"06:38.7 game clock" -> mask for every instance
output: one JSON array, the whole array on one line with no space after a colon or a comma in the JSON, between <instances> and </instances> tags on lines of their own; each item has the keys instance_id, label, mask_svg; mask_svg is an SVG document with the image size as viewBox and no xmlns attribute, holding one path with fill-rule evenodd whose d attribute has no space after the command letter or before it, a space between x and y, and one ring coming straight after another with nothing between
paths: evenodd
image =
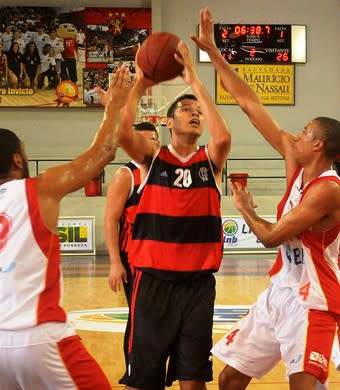
<instances>
[{"instance_id":1,"label":"06:38.7 game clock","mask_svg":"<svg viewBox=\"0 0 340 390\"><path fill-rule=\"evenodd\" d=\"M214 30L215 42L222 55L229 63L250 64L289 64L297 62L305 62L305 26L299 26L284 24L214 24ZM207 56L200 50L199 57L199 62L206 62ZM295 54L298 50L298 55Z\"/></svg>"}]
</instances>

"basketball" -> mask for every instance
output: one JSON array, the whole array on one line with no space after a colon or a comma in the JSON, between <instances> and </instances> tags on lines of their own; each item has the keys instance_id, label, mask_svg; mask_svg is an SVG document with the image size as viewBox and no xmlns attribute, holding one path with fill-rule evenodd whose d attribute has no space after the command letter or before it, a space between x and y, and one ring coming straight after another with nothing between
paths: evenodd
<instances>
[{"instance_id":1,"label":"basketball","mask_svg":"<svg viewBox=\"0 0 340 390\"><path fill-rule=\"evenodd\" d=\"M150 79L156 82L160 82L172 79L180 75L183 70L183 66L176 61L173 54L177 51L177 47L180 40L178 36L169 32L159 32L150 35L146 40L144 40L139 50L137 61L145 76Z\"/></svg>"}]
</instances>

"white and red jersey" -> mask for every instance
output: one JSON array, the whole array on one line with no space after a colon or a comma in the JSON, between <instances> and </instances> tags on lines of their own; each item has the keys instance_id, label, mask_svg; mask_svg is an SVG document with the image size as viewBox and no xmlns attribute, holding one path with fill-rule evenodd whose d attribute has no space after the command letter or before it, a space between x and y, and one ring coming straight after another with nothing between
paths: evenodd
<instances>
[{"instance_id":1,"label":"white and red jersey","mask_svg":"<svg viewBox=\"0 0 340 390\"><path fill-rule=\"evenodd\" d=\"M302 244L299 238L295 237L294 238L283 243L279 248L275 263L269 272L272 282L282 287L289 287L295 289L297 294L299 289L303 268L303 251ZM285 194L277 208L277 221L284 215L288 213L292 208L297 206L300 202L302 194L301 190L303 169L299 169L295 173L289 184Z\"/></svg>"},{"instance_id":2,"label":"white and red jersey","mask_svg":"<svg viewBox=\"0 0 340 390\"><path fill-rule=\"evenodd\" d=\"M340 221L333 228L323 232L315 232L310 229L303 233L300 238L304 249L304 267L301 280L300 295L302 302L312 309L327 311L340 315ZM330 170L325 172L316 179L312 180L305 188L301 200L313 184L322 180L334 180L340 187L340 178L334 171Z\"/></svg>"},{"instance_id":3,"label":"white and red jersey","mask_svg":"<svg viewBox=\"0 0 340 390\"><path fill-rule=\"evenodd\" d=\"M337 225L328 231L322 232L315 232L308 230L299 236L287 241L280 246L275 264L269 272L272 282L281 286L294 288L301 298L304 303L310 308L335 312L340 314L340 280L339 257L340 235L340 222ZM334 170L329 170L324 172L318 177L307 183L302 192L301 189L303 169L299 169L294 175L288 187L287 192L278 206L278 219L287 213L294 207L300 203L305 195L311 187L321 180L333 180L340 184L340 179Z\"/></svg>"},{"instance_id":4,"label":"white and red jersey","mask_svg":"<svg viewBox=\"0 0 340 390\"><path fill-rule=\"evenodd\" d=\"M45 225L41 217L38 201L36 179L25 179L6 182L0 186L0 320L0 330L13 330L26 329L47 322L66 322L66 314L60 305L61 293L60 247L58 235L50 232Z\"/></svg>"}]
</instances>

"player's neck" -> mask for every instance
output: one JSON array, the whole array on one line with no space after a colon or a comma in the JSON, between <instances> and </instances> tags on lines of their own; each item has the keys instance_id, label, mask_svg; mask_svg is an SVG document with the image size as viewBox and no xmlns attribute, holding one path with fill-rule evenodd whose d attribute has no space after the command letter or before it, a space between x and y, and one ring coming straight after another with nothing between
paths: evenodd
<instances>
[{"instance_id":1,"label":"player's neck","mask_svg":"<svg viewBox=\"0 0 340 390\"><path fill-rule=\"evenodd\" d=\"M326 161L322 162L314 162L305 167L304 166L303 179L303 185L304 185L308 182L318 177L323 173L331 169L332 169L332 165L330 161Z\"/></svg>"},{"instance_id":2,"label":"player's neck","mask_svg":"<svg viewBox=\"0 0 340 390\"><path fill-rule=\"evenodd\" d=\"M196 152L198 148L198 147L197 143L193 144L186 144L172 141L171 146L176 153L180 156L185 158L186 157Z\"/></svg>"}]
</instances>

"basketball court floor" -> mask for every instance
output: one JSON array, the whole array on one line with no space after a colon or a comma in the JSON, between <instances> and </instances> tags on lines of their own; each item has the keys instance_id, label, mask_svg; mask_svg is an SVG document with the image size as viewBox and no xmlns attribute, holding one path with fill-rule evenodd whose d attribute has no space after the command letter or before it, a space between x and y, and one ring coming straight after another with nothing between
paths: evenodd
<instances>
[{"instance_id":1,"label":"basketball court floor","mask_svg":"<svg viewBox=\"0 0 340 390\"><path fill-rule=\"evenodd\" d=\"M127 316L127 307L123 290L116 294L110 290L107 279L109 267L107 256L66 256L62 258L64 278L64 306L88 350L97 360L107 375L114 389L124 389L117 383L124 370L124 360L122 347L123 341L123 334ZM216 275L216 295L213 338L215 342L245 313L248 307L255 301L258 294L268 286L270 280L266 274L274 259L275 254L261 253L263 254L239 254L225 256L220 270ZM281 363L261 380L253 380L249 386L249 390L286 390L290 388L286 382L284 367ZM208 389L218 390L218 374L224 366L222 362L214 357L214 380L207 385ZM330 390L340 390L340 372L335 370L332 362L330 370ZM179 389L178 381L169 389Z\"/></svg>"}]
</instances>

